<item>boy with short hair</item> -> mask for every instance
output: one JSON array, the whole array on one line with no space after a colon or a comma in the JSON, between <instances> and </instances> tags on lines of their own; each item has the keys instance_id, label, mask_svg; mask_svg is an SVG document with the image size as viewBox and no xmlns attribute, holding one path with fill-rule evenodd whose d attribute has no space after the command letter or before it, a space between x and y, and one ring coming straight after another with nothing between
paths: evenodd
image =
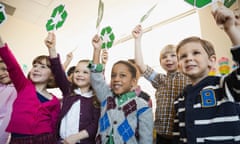
<instances>
[{"instance_id":1,"label":"boy with short hair","mask_svg":"<svg viewBox=\"0 0 240 144\"><path fill-rule=\"evenodd\" d=\"M196 37L188 37L180 42L177 47L177 54L180 70L192 80L192 84L186 87L182 93L174 103L176 111L175 128L174 136L177 143L180 144L200 144L204 143L219 144L240 144L240 127L239 112L240 106L239 104L240 100L240 68L238 67L229 74L222 77L216 76L208 76L210 69L214 67L216 62L216 55L213 46L209 41ZM213 13L216 23L223 25L224 30L231 40L234 47L230 49L233 56L233 60L239 64L240 62L240 23L239 16L234 15L233 11L225 7L220 7Z\"/></svg>"}]
</instances>

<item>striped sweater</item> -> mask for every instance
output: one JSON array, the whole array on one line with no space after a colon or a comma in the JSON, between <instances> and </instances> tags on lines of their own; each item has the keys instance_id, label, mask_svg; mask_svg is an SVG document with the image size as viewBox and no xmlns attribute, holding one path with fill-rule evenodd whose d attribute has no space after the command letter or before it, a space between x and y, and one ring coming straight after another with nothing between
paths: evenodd
<instances>
[{"instance_id":1,"label":"striped sweater","mask_svg":"<svg viewBox=\"0 0 240 144\"><path fill-rule=\"evenodd\" d=\"M173 134L177 143L182 144L186 143L191 144L199 144L203 143L212 144L235 144L240 143L240 121L239 117L240 111L240 107L239 103L240 99L240 68L238 68L228 75L221 77L213 76L209 76L204 79L196 85L188 85L176 100L174 104L176 112L176 117L174 121L174 132ZM234 60L239 63L240 57L240 47L231 50Z\"/></svg>"}]
</instances>

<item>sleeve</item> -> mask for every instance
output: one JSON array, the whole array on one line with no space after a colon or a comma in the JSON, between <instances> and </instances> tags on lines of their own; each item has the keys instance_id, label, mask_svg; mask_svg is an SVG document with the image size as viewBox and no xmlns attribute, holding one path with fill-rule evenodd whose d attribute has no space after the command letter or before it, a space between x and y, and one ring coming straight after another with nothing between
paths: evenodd
<instances>
[{"instance_id":1,"label":"sleeve","mask_svg":"<svg viewBox=\"0 0 240 144\"><path fill-rule=\"evenodd\" d=\"M178 143L179 141L180 136L179 127L179 120L177 112L177 106L178 100L175 100L174 104L175 110L175 114L176 112L173 125L173 134L172 132L173 136L173 139L174 143Z\"/></svg>"},{"instance_id":2,"label":"sleeve","mask_svg":"<svg viewBox=\"0 0 240 144\"><path fill-rule=\"evenodd\" d=\"M240 62L240 46L236 46L232 48L231 51L233 59L239 66Z\"/></svg>"},{"instance_id":3,"label":"sleeve","mask_svg":"<svg viewBox=\"0 0 240 144\"><path fill-rule=\"evenodd\" d=\"M112 96L112 93L110 89L109 85L107 85L104 79L104 77L102 73L103 72L91 72L91 84L96 93L97 96L100 102L103 102L106 98L108 96Z\"/></svg>"},{"instance_id":4,"label":"sleeve","mask_svg":"<svg viewBox=\"0 0 240 144\"><path fill-rule=\"evenodd\" d=\"M146 105L147 106L143 107L142 108L138 110L137 115L139 122L139 144L142 144L153 143L153 113L151 108Z\"/></svg>"},{"instance_id":5,"label":"sleeve","mask_svg":"<svg viewBox=\"0 0 240 144\"><path fill-rule=\"evenodd\" d=\"M167 77L163 74L158 73L153 69L149 66L148 65L146 71L144 71L143 75L147 80L151 82L152 86L157 89L158 88L160 84L162 84L165 77Z\"/></svg>"},{"instance_id":6,"label":"sleeve","mask_svg":"<svg viewBox=\"0 0 240 144\"><path fill-rule=\"evenodd\" d=\"M28 81L23 72L21 68L13 54L8 47L8 46L6 43L5 46L1 48L0 49L0 56L3 60L7 67L9 74L10 77L17 91L21 90L26 85Z\"/></svg>"},{"instance_id":7,"label":"sleeve","mask_svg":"<svg viewBox=\"0 0 240 144\"><path fill-rule=\"evenodd\" d=\"M89 137L90 137L94 139L95 139L96 134L97 132L98 126L98 122L100 115L100 107L95 107L94 105L93 119L91 124L90 125L86 127L87 133L88 131Z\"/></svg>"},{"instance_id":8,"label":"sleeve","mask_svg":"<svg viewBox=\"0 0 240 144\"><path fill-rule=\"evenodd\" d=\"M238 68L233 71L228 75L226 77L222 77L222 82L221 84L223 88L224 86L225 93L229 100L240 102L240 71L240 66L239 68L240 60L240 46L238 46L233 48L232 47L231 51L233 58L234 61L238 63Z\"/></svg>"},{"instance_id":9,"label":"sleeve","mask_svg":"<svg viewBox=\"0 0 240 144\"><path fill-rule=\"evenodd\" d=\"M71 91L71 85L67 78L67 77L60 61L60 58L58 54L58 57L54 58L50 58L51 68L53 74L56 82L61 91L62 91L63 95L63 96L67 96L70 95Z\"/></svg>"}]
</instances>

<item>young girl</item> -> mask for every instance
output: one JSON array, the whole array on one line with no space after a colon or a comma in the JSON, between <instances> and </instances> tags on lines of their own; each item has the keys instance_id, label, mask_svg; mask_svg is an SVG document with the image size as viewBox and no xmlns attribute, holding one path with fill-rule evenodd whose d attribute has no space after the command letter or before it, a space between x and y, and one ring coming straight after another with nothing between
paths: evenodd
<instances>
[{"instance_id":1,"label":"young girl","mask_svg":"<svg viewBox=\"0 0 240 144\"><path fill-rule=\"evenodd\" d=\"M152 131L153 133L153 117L152 110L144 99L137 97L135 92L131 88L136 85L136 70L133 65L126 61L119 61L115 63L112 69L111 76L111 90L106 83L102 74L102 70L103 66L99 63L99 59L101 51L101 44L102 42L99 36L96 35L93 39L92 42L94 49L93 64L91 62L89 66L92 72L91 75L91 82L93 87L97 94L97 96L101 103L101 116L99 122L99 126L96 141L97 144L136 144L152 144L153 140Z\"/></svg>"},{"instance_id":2,"label":"young girl","mask_svg":"<svg viewBox=\"0 0 240 144\"><path fill-rule=\"evenodd\" d=\"M53 95L47 91L47 87L51 87L48 84L54 80L50 67L49 60L47 56L39 56L33 60L32 64L33 66L29 73L29 79L25 77L25 76L20 66L17 62L15 58L8 47L8 45L1 42L0 45L0 55L7 66L8 71L11 79L17 91L17 97L13 105L13 109L10 121L8 126L7 131L11 133L11 138L10 143L13 144L39 143L50 144L56 143L55 131L57 118L60 111L60 102L57 97Z\"/></svg>"},{"instance_id":3,"label":"young girl","mask_svg":"<svg viewBox=\"0 0 240 144\"><path fill-rule=\"evenodd\" d=\"M56 42L54 33L49 33L46 39L45 38L45 43L48 48L50 56L51 66L53 72L55 76L56 81L63 94L63 101L62 110L60 114L59 129L58 129L60 137L60 142L67 144L76 144L74 143L83 144L95 144L95 138L98 126L98 122L100 114L100 107L94 92L93 91L90 84L90 71L88 68L89 60L83 60L79 61L74 70L72 78L72 82L69 82L65 73L62 67L59 56L57 54L55 47Z\"/></svg>"},{"instance_id":4,"label":"young girl","mask_svg":"<svg viewBox=\"0 0 240 144\"><path fill-rule=\"evenodd\" d=\"M12 106L15 99L17 95L17 93L12 83L8 73L6 64L2 61L1 56L0 58L0 100L1 98L0 103L0 144L7 144L7 142L9 138L9 134L10 133L6 132L6 128L9 122L11 116L12 110ZM2 43L1 38L0 39L0 43Z\"/></svg>"}]
</instances>

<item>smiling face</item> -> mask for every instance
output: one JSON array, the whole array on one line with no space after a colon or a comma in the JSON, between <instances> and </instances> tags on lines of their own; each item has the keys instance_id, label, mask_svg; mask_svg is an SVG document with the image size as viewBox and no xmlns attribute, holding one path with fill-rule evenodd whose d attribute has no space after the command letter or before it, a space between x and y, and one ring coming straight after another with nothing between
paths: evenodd
<instances>
[{"instance_id":1,"label":"smiling face","mask_svg":"<svg viewBox=\"0 0 240 144\"><path fill-rule=\"evenodd\" d=\"M89 61L81 61L76 65L75 70L73 74L73 82L76 86L80 88L84 88L89 89L90 85L90 71L88 67L87 68Z\"/></svg>"},{"instance_id":2,"label":"smiling face","mask_svg":"<svg viewBox=\"0 0 240 144\"><path fill-rule=\"evenodd\" d=\"M165 46L161 51L160 56L160 63L162 67L165 71L170 72L170 73L173 72L177 71L178 67L177 56L176 57L176 53L175 49L176 50L174 45L169 45Z\"/></svg>"},{"instance_id":3,"label":"smiling face","mask_svg":"<svg viewBox=\"0 0 240 144\"><path fill-rule=\"evenodd\" d=\"M9 74L7 70L7 66L5 64L1 59L0 57L0 83L3 84L7 84L11 83L11 78L10 80Z\"/></svg>"},{"instance_id":4,"label":"smiling face","mask_svg":"<svg viewBox=\"0 0 240 144\"><path fill-rule=\"evenodd\" d=\"M198 82L207 76L211 68L214 67L216 59L215 55L211 54L209 55L201 43L197 41L190 41L183 44L179 47L178 48L177 52L179 68L181 71L183 73L189 77L192 81L193 84Z\"/></svg>"},{"instance_id":5,"label":"smiling face","mask_svg":"<svg viewBox=\"0 0 240 144\"><path fill-rule=\"evenodd\" d=\"M29 76L33 83L38 84L42 84L47 86L51 79L52 81L53 77L50 67L50 65L48 59L48 57L46 56L39 56L41 57L37 57L33 62L32 66L33 66L29 73Z\"/></svg>"},{"instance_id":6,"label":"smiling face","mask_svg":"<svg viewBox=\"0 0 240 144\"><path fill-rule=\"evenodd\" d=\"M111 74L111 87L114 93L114 94L119 95L123 94L127 92L131 91L132 87L136 85L136 71L135 67L130 64L127 62L118 62L113 66Z\"/></svg>"}]
</instances>

